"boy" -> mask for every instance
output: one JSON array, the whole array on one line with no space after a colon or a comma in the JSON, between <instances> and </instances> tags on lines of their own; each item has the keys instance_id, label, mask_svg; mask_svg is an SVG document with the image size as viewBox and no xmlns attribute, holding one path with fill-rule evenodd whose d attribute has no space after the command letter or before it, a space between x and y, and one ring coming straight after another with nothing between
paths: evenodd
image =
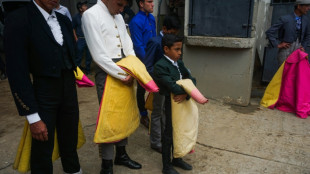
<instances>
[{"instance_id":1,"label":"boy","mask_svg":"<svg viewBox=\"0 0 310 174\"><path fill-rule=\"evenodd\" d=\"M172 167L175 166L179 167L185 170L191 170L192 166L182 160L182 158L173 158L171 162L171 157L173 145L172 129L171 108L171 101L170 96L171 92L174 95L173 100L176 102L180 103L185 100L189 100L189 97L182 87L176 84L176 81L183 79L191 79L195 85L196 81L191 75L185 66L182 60L179 60L181 56L182 44L183 38L175 35L165 34L162 40L162 47L164 51L164 57L157 62L154 67L154 78L156 82L160 89L160 94L165 95L165 107L166 123L164 132L162 140L162 148L163 174L178 174L178 172Z\"/></svg>"},{"instance_id":2,"label":"boy","mask_svg":"<svg viewBox=\"0 0 310 174\"><path fill-rule=\"evenodd\" d=\"M174 15L168 15L170 16L166 16L163 22L163 26L161 31L159 35L150 39L147 44L145 56L145 58L143 61L146 67L148 72L153 76L153 71L155 63L159 60L164 56L161 44L163 36L166 34L177 34L181 26L181 22L179 20L178 16ZM150 145L152 149L160 153L162 152L162 150L161 137L164 126L163 108L164 104L164 96L159 94L160 93L154 93L153 104L153 110L151 116L150 142ZM161 124L161 120L163 121Z\"/></svg>"}]
</instances>

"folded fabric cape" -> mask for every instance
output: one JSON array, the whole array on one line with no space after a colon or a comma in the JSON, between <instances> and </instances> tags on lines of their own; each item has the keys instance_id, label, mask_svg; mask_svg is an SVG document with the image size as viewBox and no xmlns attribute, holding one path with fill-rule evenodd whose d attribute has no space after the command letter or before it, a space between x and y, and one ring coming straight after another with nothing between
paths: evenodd
<instances>
[{"instance_id":1,"label":"folded fabric cape","mask_svg":"<svg viewBox=\"0 0 310 174\"><path fill-rule=\"evenodd\" d=\"M263 97L261 101L261 105L272 109L276 108L282 111L296 113L297 116L301 118L306 118L310 113L310 92L309 88L310 84L310 67L309 63L307 59L307 54L299 49L294 51L280 67L267 87Z\"/></svg>"},{"instance_id":2,"label":"folded fabric cape","mask_svg":"<svg viewBox=\"0 0 310 174\"><path fill-rule=\"evenodd\" d=\"M179 82L179 86L180 84L192 98L197 102L201 104L208 102L208 99L205 98L195 86L194 84L190 82L184 83ZM153 93L150 92L147 97L146 100L145 104L145 108L151 111L153 110L153 97L154 99ZM188 81L186 79L182 81Z\"/></svg>"},{"instance_id":3,"label":"folded fabric cape","mask_svg":"<svg viewBox=\"0 0 310 174\"><path fill-rule=\"evenodd\" d=\"M31 146L32 138L28 121L25 121L25 124L22 136L19 145L18 149L13 166L13 170L14 169L22 173L24 173L30 170L30 162L31 150ZM83 146L83 145L86 141L82 127L82 126L79 120L78 129L78 141L77 148L79 148ZM52 156L52 161L54 161L59 158L59 150L57 138L57 131L56 129L55 134L54 148Z\"/></svg>"},{"instance_id":4,"label":"folded fabric cape","mask_svg":"<svg viewBox=\"0 0 310 174\"><path fill-rule=\"evenodd\" d=\"M99 110L96 129L94 139L94 143L107 143L116 142L121 140L129 136L136 130L139 125L139 113L136 99L134 86L129 86L125 85L119 80L113 77L108 75L106 79L105 86ZM144 65L137 57L133 56L129 56L124 58L117 63L121 68L136 79L147 91L152 92L158 92L159 89L151 77L148 73Z\"/></svg>"},{"instance_id":5,"label":"folded fabric cape","mask_svg":"<svg viewBox=\"0 0 310 174\"><path fill-rule=\"evenodd\" d=\"M75 76L76 80L76 83L78 87L90 87L94 86L94 83L81 71L79 67L77 67L76 71L74 71Z\"/></svg>"},{"instance_id":6,"label":"folded fabric cape","mask_svg":"<svg viewBox=\"0 0 310 174\"><path fill-rule=\"evenodd\" d=\"M147 96L145 103L145 109L149 110L150 111L154 110L153 109L153 104L154 94L153 93L149 93Z\"/></svg>"},{"instance_id":7,"label":"folded fabric cape","mask_svg":"<svg viewBox=\"0 0 310 174\"><path fill-rule=\"evenodd\" d=\"M175 96L171 93L171 102L172 116L173 138L173 154L174 158L180 158L193 151L197 140L199 115L197 106L194 100L201 104L207 103L208 101L198 90L190 79L183 79L185 80L180 80L176 82L179 85L183 87L183 88L191 98L180 103L174 102L173 97Z\"/></svg>"}]
</instances>

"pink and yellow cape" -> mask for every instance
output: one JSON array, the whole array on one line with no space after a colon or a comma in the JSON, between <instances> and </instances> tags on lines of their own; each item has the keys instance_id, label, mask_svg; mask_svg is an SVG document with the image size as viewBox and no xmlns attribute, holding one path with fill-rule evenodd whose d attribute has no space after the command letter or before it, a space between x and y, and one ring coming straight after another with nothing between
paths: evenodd
<instances>
[{"instance_id":1,"label":"pink and yellow cape","mask_svg":"<svg viewBox=\"0 0 310 174\"><path fill-rule=\"evenodd\" d=\"M77 67L76 71L74 71L75 76L76 80L76 83L78 87L90 87L94 86L94 83L81 71L79 67Z\"/></svg>"},{"instance_id":2,"label":"pink and yellow cape","mask_svg":"<svg viewBox=\"0 0 310 174\"><path fill-rule=\"evenodd\" d=\"M121 81L113 77L108 75L106 79L105 86L99 111L97 120L97 124L94 139L94 143L107 143L116 142L121 140L127 137L133 133L137 129L139 125L139 112L138 110L134 86L128 86L124 85ZM137 80L147 91L152 92L158 92L159 89L147 71L144 64L135 56L129 56L124 58L116 64Z\"/></svg>"},{"instance_id":3,"label":"pink and yellow cape","mask_svg":"<svg viewBox=\"0 0 310 174\"><path fill-rule=\"evenodd\" d=\"M310 92L309 88L310 84L310 66L307 58L308 54L299 49L294 51L280 67L267 87L263 97L261 101L261 105L268 108L276 108L282 111L287 112L295 113L298 117L302 118L306 118L310 113Z\"/></svg>"},{"instance_id":4,"label":"pink and yellow cape","mask_svg":"<svg viewBox=\"0 0 310 174\"><path fill-rule=\"evenodd\" d=\"M180 158L184 156L189 153L194 152L194 147L197 141L198 129L199 114L198 109L196 103L204 104L208 102L208 101L199 91L190 79L186 79L182 80L178 80L176 83L182 87L191 98L180 103L174 102L173 98L173 94L171 94L171 102L172 116L173 138L173 154L174 158Z\"/></svg>"}]
</instances>

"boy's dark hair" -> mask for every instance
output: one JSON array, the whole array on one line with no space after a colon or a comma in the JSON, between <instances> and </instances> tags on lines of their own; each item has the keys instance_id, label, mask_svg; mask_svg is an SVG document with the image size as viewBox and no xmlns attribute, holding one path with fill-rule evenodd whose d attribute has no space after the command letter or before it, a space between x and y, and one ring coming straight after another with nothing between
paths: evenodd
<instances>
[{"instance_id":1,"label":"boy's dark hair","mask_svg":"<svg viewBox=\"0 0 310 174\"><path fill-rule=\"evenodd\" d=\"M166 45L169 49L170 48L172 47L174 43L179 42L183 42L183 38L182 36L178 36L173 34L165 34L162 39L162 47L163 49Z\"/></svg>"},{"instance_id":2,"label":"boy's dark hair","mask_svg":"<svg viewBox=\"0 0 310 174\"><path fill-rule=\"evenodd\" d=\"M164 26L165 26L167 30L174 29L179 30L181 27L181 23L177 15L173 14L172 15L168 15L164 18L163 25Z\"/></svg>"},{"instance_id":3,"label":"boy's dark hair","mask_svg":"<svg viewBox=\"0 0 310 174\"><path fill-rule=\"evenodd\" d=\"M140 4L139 6L140 1L143 2L146 0L136 0L137 5L140 10Z\"/></svg>"},{"instance_id":4,"label":"boy's dark hair","mask_svg":"<svg viewBox=\"0 0 310 174\"><path fill-rule=\"evenodd\" d=\"M77 2L76 6L78 11L80 12L80 7L81 9L83 5L87 5L88 2L86 1L80 1L78 2Z\"/></svg>"}]
</instances>

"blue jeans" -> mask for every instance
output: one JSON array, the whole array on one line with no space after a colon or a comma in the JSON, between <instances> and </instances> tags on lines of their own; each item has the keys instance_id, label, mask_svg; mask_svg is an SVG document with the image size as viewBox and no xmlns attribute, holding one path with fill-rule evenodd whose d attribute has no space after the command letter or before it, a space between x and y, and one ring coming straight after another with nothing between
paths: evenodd
<instances>
[{"instance_id":1,"label":"blue jeans","mask_svg":"<svg viewBox=\"0 0 310 174\"><path fill-rule=\"evenodd\" d=\"M86 53L85 64L86 68L85 66L86 73L90 73L90 67L92 59L92 58L88 49L85 38L78 38L77 45L77 57L76 61L77 65L78 66L80 67L84 51L85 49Z\"/></svg>"}]
</instances>

